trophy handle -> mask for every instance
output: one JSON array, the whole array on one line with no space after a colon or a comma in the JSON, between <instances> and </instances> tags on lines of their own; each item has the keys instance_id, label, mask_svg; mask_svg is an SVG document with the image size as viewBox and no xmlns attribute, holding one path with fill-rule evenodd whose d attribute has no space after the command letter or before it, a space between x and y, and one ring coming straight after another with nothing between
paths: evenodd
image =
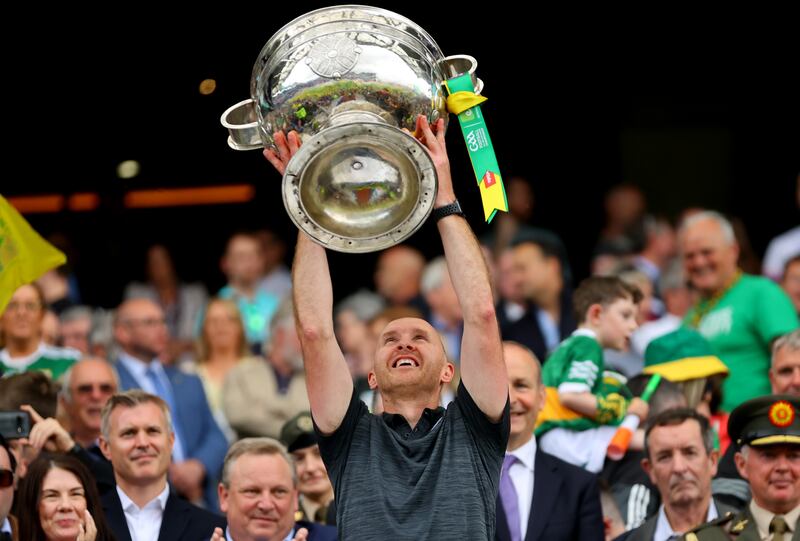
<instances>
[{"instance_id":1,"label":"trophy handle","mask_svg":"<svg viewBox=\"0 0 800 541\"><path fill-rule=\"evenodd\" d=\"M232 149L241 151L261 149L265 146L260 135L258 117L256 110L254 99L246 99L228 108L222 115L220 121L222 125L229 130L228 144Z\"/></svg>"},{"instance_id":2,"label":"trophy handle","mask_svg":"<svg viewBox=\"0 0 800 541\"><path fill-rule=\"evenodd\" d=\"M476 95L480 95L483 88L483 81L477 77L475 73L478 64L476 59L469 55L454 55L443 58L438 63L446 80L468 73L471 75L472 80Z\"/></svg>"}]
</instances>

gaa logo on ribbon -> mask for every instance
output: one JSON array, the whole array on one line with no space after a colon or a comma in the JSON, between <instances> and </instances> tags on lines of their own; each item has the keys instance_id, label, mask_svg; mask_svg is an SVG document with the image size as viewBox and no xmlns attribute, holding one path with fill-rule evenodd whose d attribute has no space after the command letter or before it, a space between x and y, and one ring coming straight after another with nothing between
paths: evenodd
<instances>
[{"instance_id":1,"label":"gaa logo on ribbon","mask_svg":"<svg viewBox=\"0 0 800 541\"><path fill-rule=\"evenodd\" d=\"M795 415L794 408L787 401L779 401L771 406L769 412L769 419L772 424L777 427L784 428L792 424Z\"/></svg>"}]
</instances>

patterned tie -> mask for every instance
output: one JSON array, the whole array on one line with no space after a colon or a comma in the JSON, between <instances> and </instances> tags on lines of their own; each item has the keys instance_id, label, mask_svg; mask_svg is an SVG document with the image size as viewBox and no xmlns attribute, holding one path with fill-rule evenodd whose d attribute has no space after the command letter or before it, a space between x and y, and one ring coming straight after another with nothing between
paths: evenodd
<instances>
[{"instance_id":1,"label":"patterned tie","mask_svg":"<svg viewBox=\"0 0 800 541\"><path fill-rule=\"evenodd\" d=\"M507 521L509 528L511 541L521 541L520 520L518 498L517 493L512 480L509 474L509 468L518 460L514 455L506 454L502 467L500 483L500 493L501 501L505 510Z\"/></svg>"},{"instance_id":2,"label":"patterned tie","mask_svg":"<svg viewBox=\"0 0 800 541\"><path fill-rule=\"evenodd\" d=\"M783 516L776 516L772 520L769 526L769 531L773 533L772 541L784 541L784 535L788 530L787 524Z\"/></svg>"}]
</instances>

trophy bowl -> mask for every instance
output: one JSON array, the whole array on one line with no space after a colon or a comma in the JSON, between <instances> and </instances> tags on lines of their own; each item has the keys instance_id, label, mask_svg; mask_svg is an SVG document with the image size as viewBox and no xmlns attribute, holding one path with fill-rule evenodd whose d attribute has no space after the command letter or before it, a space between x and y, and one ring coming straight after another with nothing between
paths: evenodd
<instances>
[{"instance_id":1,"label":"trophy bowl","mask_svg":"<svg viewBox=\"0 0 800 541\"><path fill-rule=\"evenodd\" d=\"M303 144L284 172L282 191L285 207L295 225L325 247L344 252L366 252L380 250L403 241L420 227L432 210L437 188L436 172L428 152L412 135L418 114L424 115L431 123L448 117L443 82L451 77L471 72L477 91L483 84L474 75L477 62L466 54L446 58L429 34L405 17L381 8L353 5L326 7L298 17L276 32L262 49L253 68L250 89L251 98L236 104L222 114L222 123L229 131L228 145L238 151L274 147L273 132L296 130Z\"/></svg>"}]
</instances>

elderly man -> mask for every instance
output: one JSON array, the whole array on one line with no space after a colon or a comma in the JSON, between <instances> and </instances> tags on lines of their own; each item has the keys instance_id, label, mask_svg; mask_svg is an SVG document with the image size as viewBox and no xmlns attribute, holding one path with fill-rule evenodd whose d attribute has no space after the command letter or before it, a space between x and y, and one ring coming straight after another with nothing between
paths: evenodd
<instances>
[{"instance_id":1,"label":"elderly man","mask_svg":"<svg viewBox=\"0 0 800 541\"><path fill-rule=\"evenodd\" d=\"M800 328L777 339L772 347L772 365L769 374L773 394L789 394L800 397Z\"/></svg>"},{"instance_id":2,"label":"elderly man","mask_svg":"<svg viewBox=\"0 0 800 541\"><path fill-rule=\"evenodd\" d=\"M772 395L754 399L743 403L732 412L728 424L728 431L734 441L742 447L735 457L737 469L750 486L753 498L742 514L727 516L697 528L690 539L708 540L727 539L726 535L743 540L794 541L799 540L798 521L800 514L800 420L799 416L800 398L790 395Z\"/></svg>"},{"instance_id":3,"label":"elderly man","mask_svg":"<svg viewBox=\"0 0 800 541\"><path fill-rule=\"evenodd\" d=\"M770 364L769 349L771 342L779 336L798 328L798 317L789 299L777 285L765 278L743 274L736 265L739 251L731 224L717 212L700 212L686 219L680 233L680 243L686 271L691 284L700 294L700 300L683 319L686 324L697 329L711 344L717 354L730 369L730 373L723 386L722 411L730 411L745 400L769 393L770 387L768 373Z\"/></svg>"},{"instance_id":4,"label":"elderly man","mask_svg":"<svg viewBox=\"0 0 800 541\"><path fill-rule=\"evenodd\" d=\"M155 541L159 540L182 541L195 541L208 538L216 527L224 527L225 522L223 518L186 502L169 489L167 477L175 439L169 408L161 398L137 389L111 396L103 410L100 445L103 453L113 465L117 486L101 498L106 519L118 540L133 541Z\"/></svg>"},{"instance_id":5,"label":"elderly man","mask_svg":"<svg viewBox=\"0 0 800 541\"><path fill-rule=\"evenodd\" d=\"M300 500L299 509L307 520L326 524L331 511L336 511L330 507L333 502L334 492L323 461L320 454L318 439L313 427L313 423L310 412L304 411L294 417L285 424L281 431L281 442L286 446L294 461L297 477Z\"/></svg>"},{"instance_id":6,"label":"elderly man","mask_svg":"<svg viewBox=\"0 0 800 541\"><path fill-rule=\"evenodd\" d=\"M214 419L209 407L201 381L197 376L184 373L172 367L162 365L157 357L165 351L168 337L163 311L158 305L148 299L132 299L123 303L117 310L114 325L114 337L122 349L116 364L122 390L138 388L161 397L169 406L176 434L176 441L173 453L174 462L170 468L170 479L177 490L192 501L203 501L213 508L216 500L216 485L227 445L227 440Z\"/></svg>"},{"instance_id":7,"label":"elderly man","mask_svg":"<svg viewBox=\"0 0 800 541\"><path fill-rule=\"evenodd\" d=\"M448 362L439 335L424 319L406 318L391 321L379 336L375 362L368 381L383 399L384 415L371 415L366 405L356 397L348 367L335 338L333 326L333 292L325 250L300 231L293 270L295 306L303 352L312 415L321 438L320 448L337 496L337 526L343 539L490 539L494 536L496 499L501 466L508 437L508 385L490 284L483 254L455 198L444 139L444 122L439 119L433 131L424 117L419 116L416 129L436 166L439 184L432 215L441 236L450 275L465 319L460 361L461 379L457 396L445 410L439 406L442 389L453 379L454 366ZM281 174L301 143L296 133L275 135L279 153L268 150L264 153Z\"/></svg>"},{"instance_id":8,"label":"elderly man","mask_svg":"<svg viewBox=\"0 0 800 541\"><path fill-rule=\"evenodd\" d=\"M508 377L511 418L509 443L500 483L500 496L497 503L497 541L566 541L574 539L584 541L603 540L604 526L596 477L588 472L542 451L538 446L533 431L539 413L545 402L545 389L542 383L540 364L529 349L514 342L503 342L503 348Z\"/></svg>"},{"instance_id":9,"label":"elderly man","mask_svg":"<svg viewBox=\"0 0 800 541\"><path fill-rule=\"evenodd\" d=\"M642 466L658 489L662 502L657 514L624 537L627 541L666 541L674 539L696 526L735 510L725 504L712 499L711 482L717 468L718 454L713 448L713 433L706 418L687 408L676 408L663 411L650 420L645 435L645 457L642 461Z\"/></svg>"},{"instance_id":10,"label":"elderly man","mask_svg":"<svg viewBox=\"0 0 800 541\"><path fill-rule=\"evenodd\" d=\"M292 460L281 443L270 438L246 438L235 443L226 455L219 491L220 507L227 517L228 527L223 539L221 529L215 531L212 541L284 541L290 539L297 541L336 541L336 528L295 520L295 514L298 508L298 498L297 477Z\"/></svg>"}]
</instances>

